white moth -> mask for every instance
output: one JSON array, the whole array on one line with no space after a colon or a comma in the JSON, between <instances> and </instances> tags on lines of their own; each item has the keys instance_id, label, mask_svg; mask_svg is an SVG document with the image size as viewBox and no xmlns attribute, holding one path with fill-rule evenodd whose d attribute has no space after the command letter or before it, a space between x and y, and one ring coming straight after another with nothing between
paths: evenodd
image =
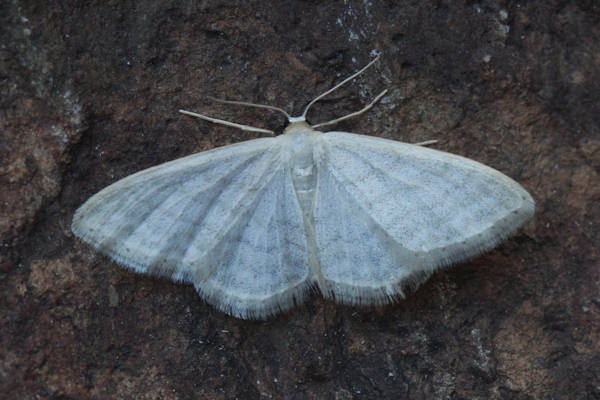
<instances>
[{"instance_id":1,"label":"white moth","mask_svg":"<svg viewBox=\"0 0 600 400\"><path fill-rule=\"evenodd\" d=\"M309 103L302 116L293 118L279 108L240 102L231 103L267 108L283 112L290 123L281 136L252 140L196 154L147 169L122 179L94 195L75 212L72 225L74 234L120 264L141 273L166 276L176 281L192 283L201 297L223 311L239 318L266 318L303 301L313 288L342 303L356 305L386 304L404 295L403 289L408 283L419 284L438 268L466 259L491 248L516 230L534 214L534 200L520 185L500 172L469 159L416 145L343 132L320 132L313 129L357 115L371 108L384 92L362 110L323 124L310 126L306 121L306 114L311 105L361 73L376 60ZM252 131L271 132L189 112L181 111L207 120Z\"/></svg>"}]
</instances>

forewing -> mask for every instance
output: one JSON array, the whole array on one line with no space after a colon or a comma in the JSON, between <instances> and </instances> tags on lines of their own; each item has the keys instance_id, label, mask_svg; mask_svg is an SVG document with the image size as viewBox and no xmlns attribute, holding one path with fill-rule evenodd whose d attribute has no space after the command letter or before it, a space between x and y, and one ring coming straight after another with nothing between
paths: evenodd
<instances>
[{"instance_id":1,"label":"forewing","mask_svg":"<svg viewBox=\"0 0 600 400\"><path fill-rule=\"evenodd\" d=\"M534 203L530 195L518 184L498 171L471 160L446 153L404 143L340 132L329 132L322 135L319 148L318 179L314 211L316 241L322 276L322 292L348 303L384 303L400 293L405 283L420 281L438 267L462 260L491 248L514 231L533 215Z\"/></svg>"},{"instance_id":2,"label":"forewing","mask_svg":"<svg viewBox=\"0 0 600 400\"><path fill-rule=\"evenodd\" d=\"M250 141L190 156L139 172L113 184L89 199L75 214L72 227L75 234L119 263L142 273L150 273L193 283L201 296L216 306L237 316L248 317L265 317L280 308L289 308L294 298L304 296L308 271L306 259L306 236L299 206L290 195L292 189L289 174L280 161L281 143L277 137Z\"/></svg>"}]
</instances>

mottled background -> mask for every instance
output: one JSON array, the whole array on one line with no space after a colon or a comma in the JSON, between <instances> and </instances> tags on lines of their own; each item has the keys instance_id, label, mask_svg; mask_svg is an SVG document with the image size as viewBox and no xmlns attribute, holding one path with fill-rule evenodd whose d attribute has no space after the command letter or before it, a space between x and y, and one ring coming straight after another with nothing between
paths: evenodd
<instances>
[{"instance_id":1,"label":"mottled background","mask_svg":"<svg viewBox=\"0 0 600 400\"><path fill-rule=\"evenodd\" d=\"M596 1L247 1L4 1L0 9L0 399L404 399L600 399L600 3ZM308 100L368 62L377 51L383 54L380 62L350 87L332 95L310 113L314 123L358 109L385 87L391 93L367 115L340 124L336 129L413 142L437 138L436 148L469 157L498 169L522 184L538 202L534 220L496 250L439 273L398 305L364 309L341 306L316 296L291 312L263 323L229 318L200 300L192 287L125 271L74 238L69 227L75 209L101 188L136 171L195 152L260 136L178 115L182 107L279 131L285 126L281 116L265 111L211 104L202 98L209 95L278 105L297 115Z\"/></svg>"}]
</instances>

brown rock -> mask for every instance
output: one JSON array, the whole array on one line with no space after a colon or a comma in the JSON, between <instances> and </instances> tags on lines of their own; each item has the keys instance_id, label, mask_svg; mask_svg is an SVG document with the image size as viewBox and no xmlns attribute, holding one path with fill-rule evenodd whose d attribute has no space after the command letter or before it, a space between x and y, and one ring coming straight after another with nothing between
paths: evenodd
<instances>
[{"instance_id":1,"label":"brown rock","mask_svg":"<svg viewBox=\"0 0 600 400\"><path fill-rule=\"evenodd\" d=\"M265 398L306 399L489 398L493 399L600 398L600 189L600 23L598 2L535 1L526 3L350 2L208 2L75 3L3 2L0 8L0 388L1 398L76 399L199 399ZM386 86L390 95L367 115L338 125L337 129L413 142L437 138L439 149L473 158L506 173L527 188L537 201L536 220L492 252L434 275L430 281L396 305L355 310L315 297L305 305L266 322L243 321L226 316L201 301L192 287L127 272L73 238L69 228L73 212L85 199L116 180L147 167L199 151L258 136L176 115L179 107L281 131L282 117L258 110L222 106L202 101L205 95L273 104L297 114L308 100L367 63L374 48L384 53L379 66L311 111L310 121L322 121L358 109Z\"/></svg>"}]
</instances>

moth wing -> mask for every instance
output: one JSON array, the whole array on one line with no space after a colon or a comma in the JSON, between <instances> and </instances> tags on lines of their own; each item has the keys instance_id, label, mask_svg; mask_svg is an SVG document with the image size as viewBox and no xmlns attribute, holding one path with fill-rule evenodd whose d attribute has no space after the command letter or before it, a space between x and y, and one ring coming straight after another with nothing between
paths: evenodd
<instances>
[{"instance_id":1,"label":"moth wing","mask_svg":"<svg viewBox=\"0 0 600 400\"><path fill-rule=\"evenodd\" d=\"M350 304L373 304L388 303L398 295L403 296L402 288L408 283L417 283L425 279L435 269L473 256L495 246L499 241L512 233L534 214L534 202L530 195L516 182L497 171L472 160L440 151L394 141L340 132L328 132L321 135L317 165L318 175L314 211L315 238L321 269L320 287L324 294Z\"/></svg>"},{"instance_id":2,"label":"moth wing","mask_svg":"<svg viewBox=\"0 0 600 400\"><path fill-rule=\"evenodd\" d=\"M138 272L170 277L175 280L191 282L202 297L221 310L242 318L262 318L292 306L295 299L303 298L308 288L307 244L301 209L295 197L289 171L281 164L281 141L277 138L263 138L189 156L142 171L118 181L92 197L76 211L71 228L75 234L117 262Z\"/></svg>"}]
</instances>

